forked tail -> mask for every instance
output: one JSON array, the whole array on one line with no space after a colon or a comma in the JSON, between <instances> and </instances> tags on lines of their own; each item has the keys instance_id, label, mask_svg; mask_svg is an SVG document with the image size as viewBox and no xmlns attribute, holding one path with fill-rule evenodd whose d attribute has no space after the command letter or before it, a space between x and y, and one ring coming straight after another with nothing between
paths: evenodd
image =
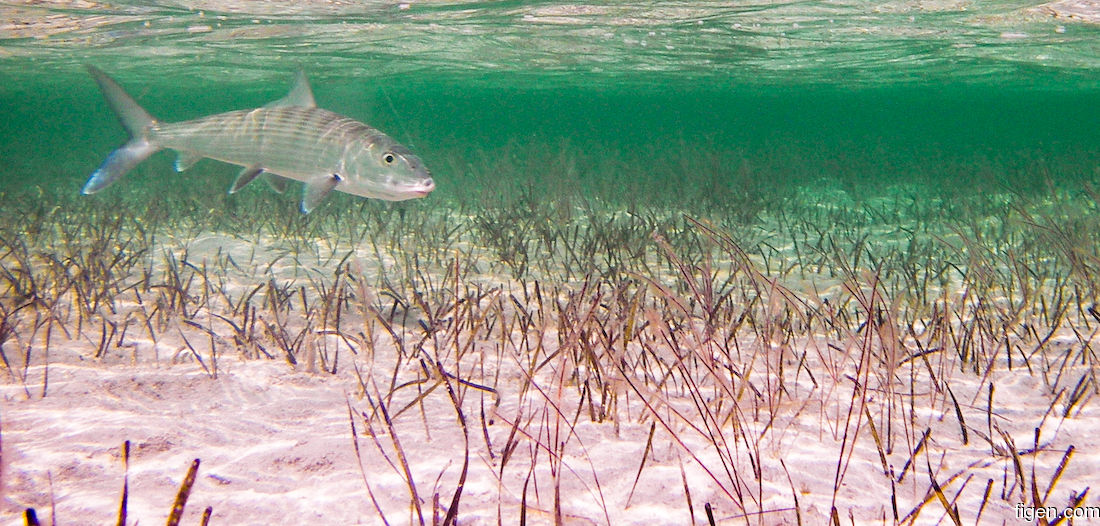
<instances>
[{"instance_id":1,"label":"forked tail","mask_svg":"<svg viewBox=\"0 0 1100 526\"><path fill-rule=\"evenodd\" d=\"M89 65L87 68L98 84L104 96L124 127L130 135L130 140L121 147L112 152L87 181L82 190L82 194L92 194L110 185L152 154L161 148L149 142L147 137L149 129L156 121L112 79L99 69Z\"/></svg>"}]
</instances>

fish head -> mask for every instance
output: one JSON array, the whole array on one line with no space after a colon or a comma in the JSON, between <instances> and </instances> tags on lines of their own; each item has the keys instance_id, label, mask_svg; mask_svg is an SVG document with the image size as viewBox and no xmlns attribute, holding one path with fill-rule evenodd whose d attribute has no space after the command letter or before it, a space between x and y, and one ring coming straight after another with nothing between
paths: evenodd
<instances>
[{"instance_id":1,"label":"fish head","mask_svg":"<svg viewBox=\"0 0 1100 526\"><path fill-rule=\"evenodd\" d=\"M376 136L358 146L345 157L343 179L338 189L349 194L392 201L399 201L425 197L434 190L435 185L430 172L418 156L405 147L385 136Z\"/></svg>"}]
</instances>

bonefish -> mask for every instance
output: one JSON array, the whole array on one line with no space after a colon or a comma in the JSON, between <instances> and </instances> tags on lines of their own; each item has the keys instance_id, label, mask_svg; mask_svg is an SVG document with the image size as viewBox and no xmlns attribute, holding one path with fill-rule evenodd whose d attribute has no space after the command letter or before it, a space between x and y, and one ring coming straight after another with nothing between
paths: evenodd
<instances>
[{"instance_id":1,"label":"bonefish","mask_svg":"<svg viewBox=\"0 0 1100 526\"><path fill-rule=\"evenodd\" d=\"M311 88L304 74L300 71L291 90L285 97L260 108L227 112L176 123L162 123L153 118L110 77L95 67L87 66L108 102L130 135L130 140L110 154L85 183L82 193L91 194L106 188L148 157L163 148L178 151L175 169L182 172L202 158L211 158L244 167L229 190L233 194L261 175L279 192L285 190L288 179L305 183L299 209L307 214L334 190L364 197L395 201L425 197L436 188L429 171L417 156L385 134L360 122L316 106Z\"/></svg>"}]
</instances>

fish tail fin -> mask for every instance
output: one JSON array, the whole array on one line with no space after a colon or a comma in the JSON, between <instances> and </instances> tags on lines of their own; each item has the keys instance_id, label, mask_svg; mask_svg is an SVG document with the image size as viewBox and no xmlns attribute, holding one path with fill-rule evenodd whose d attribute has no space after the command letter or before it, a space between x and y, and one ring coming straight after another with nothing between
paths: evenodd
<instances>
[{"instance_id":1,"label":"fish tail fin","mask_svg":"<svg viewBox=\"0 0 1100 526\"><path fill-rule=\"evenodd\" d=\"M149 114L109 76L94 66L86 65L87 69L91 73L101 90L104 96L124 127L132 137L138 137L146 135L149 128L156 122Z\"/></svg>"},{"instance_id":2,"label":"fish tail fin","mask_svg":"<svg viewBox=\"0 0 1100 526\"><path fill-rule=\"evenodd\" d=\"M156 122L149 114L112 79L98 68L88 65L87 68L94 78L107 101L131 137L126 144L112 152L108 157L90 177L83 188L82 194L90 194L102 190L120 178L141 162L161 148L148 140L148 132Z\"/></svg>"},{"instance_id":3,"label":"fish tail fin","mask_svg":"<svg viewBox=\"0 0 1100 526\"><path fill-rule=\"evenodd\" d=\"M160 149L143 138L135 138L119 148L113 151L92 175L88 179L82 190L82 194L90 194L100 191L116 181L145 159Z\"/></svg>"}]
</instances>

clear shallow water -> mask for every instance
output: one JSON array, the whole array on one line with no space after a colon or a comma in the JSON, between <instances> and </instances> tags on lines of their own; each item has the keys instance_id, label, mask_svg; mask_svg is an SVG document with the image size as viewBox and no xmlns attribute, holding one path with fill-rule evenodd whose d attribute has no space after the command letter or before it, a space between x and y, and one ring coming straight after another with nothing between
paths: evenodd
<instances>
[{"instance_id":1,"label":"clear shallow water","mask_svg":"<svg viewBox=\"0 0 1100 526\"><path fill-rule=\"evenodd\" d=\"M692 208L691 199L716 180L734 187L741 178L768 187L820 186L823 181L870 194L890 184L915 184L932 193L967 193L979 190L1019 191L1040 199L1050 180L1076 184L1096 180L1100 159L1100 135L1094 131L1100 119L1100 90L999 88L954 83L847 88L813 85L721 90L710 88L632 90L604 86L549 90L527 86L427 82L410 89L374 79L317 79L313 81L319 105L372 124L412 148L431 167L439 188L419 205L432 206L452 198L477 209L481 190L496 192L535 185L548 200L558 197L554 192L588 191L592 196L614 200L625 197ZM89 76L81 74L62 84L40 78L0 90L0 104L7 118L0 125L0 153L6 161L0 180L6 189L38 186L75 197L86 177L126 137ZM157 79L121 74L119 79L155 117L171 122L239 108L256 107L283 95L292 75L248 86L211 80L193 84L167 76ZM238 168L207 160L180 176L170 167L175 153L166 150L144 163L109 191L156 193L163 184L186 184L189 191L223 192L230 184ZM563 188L561 181L581 183L581 187Z\"/></svg>"},{"instance_id":2,"label":"clear shallow water","mask_svg":"<svg viewBox=\"0 0 1100 526\"><path fill-rule=\"evenodd\" d=\"M847 379L867 377L880 432L893 445L890 470L911 464L925 428L928 456L966 477L934 476L959 500L966 523L975 509L1008 519L1022 488L1010 474L1013 462L961 428L964 413L976 433L983 421L1007 429L1022 448L1042 427L1045 450L1024 465L1040 464L1031 486L1053 487L1052 473L1069 444L1079 447L1049 503L1083 494L1095 471L1096 320L1100 320L1100 29L1087 3L854 2L591 4L583 7L538 2L364 4L339 2L7 3L0 5L0 353L35 363L123 363L159 360L186 347L196 356L262 356L312 365L311 345L331 350L323 333L344 331L357 343L376 321L395 326L405 342L439 345L440 328L454 327L447 369L514 394L513 381L533 377L462 366L461 339L496 349L496 364L512 367L516 355L558 371L546 392L579 391L577 414L604 421L604 405L588 386L608 385L598 371L622 370L623 357L648 366L636 379L681 377L663 384L671 403L687 402L680 385L726 385L730 376L710 366L721 339L731 374L757 384L741 401L756 414L754 436L742 435L745 444L774 436L787 465L777 465L771 452L755 461L738 456L734 478L798 467L790 488L713 480L751 496L740 508L766 522L787 497L812 521L833 505L858 519L881 521L895 501L902 513L928 503L928 476L913 462L914 476L883 475L865 432L851 476L833 478L846 450L839 441L842 417L815 410L856 403ZM82 64L95 64L116 77L155 117L171 121L257 106L283 96L295 69L304 67L322 106L373 124L408 145L431 166L438 189L426 199L396 205L336 194L308 217L297 213L297 194L277 195L258 185L226 195L238 168L209 160L176 175L170 151L146 160L122 181L95 196L78 195L88 175L126 137ZM33 458L16 469L37 471L19 503L46 509L44 494L115 486ZM368 358L419 379L425 371L396 335ZM638 458L628 465L592 451L604 481L630 482ZM653 500L682 509L683 496L668 490L688 482L663 452L669 477ZM589 428L591 443L644 452L645 427L637 427L635 449L621 448L607 427ZM445 448L411 452L452 474L462 462ZM45 432L68 466L67 432L23 419L23 428ZM607 341L600 363L561 350L590 339ZM203 466L217 466L223 431L207 431ZM286 496L245 485L201 489L195 493ZM118 454L107 455L103 429L83 428L115 472ZM701 360L664 360L679 355L668 334L698 351ZM267 420L271 392L246 386L265 409L247 413ZM401 481L385 486L392 509L403 510ZM627 433L640 405L623 395ZM703 436L696 452L737 436ZM347 433L344 405L335 404L342 445ZM244 463L257 470L283 470L282 461ZM233 501L216 512L244 514L253 511ZM873 353L868 375L851 352ZM685 412L688 428L715 415ZM358 462L340 491L359 486ZM699 326L725 336L701 343ZM528 472L511 471L517 496ZM556 331L557 345L528 344ZM470 477L498 487L498 473ZM952 409L939 386L950 379ZM347 350L338 373L350 380ZM507 414L539 414L546 405Z\"/></svg>"},{"instance_id":3,"label":"clear shallow water","mask_svg":"<svg viewBox=\"0 0 1100 526\"><path fill-rule=\"evenodd\" d=\"M954 0L878 2L608 2L584 4L545 2L352 2L311 0L294 2L183 0L144 2L6 2L0 5L0 107L8 117L0 127L9 168L25 162L41 175L62 164L69 178L89 172L122 138L82 64L94 64L114 75L158 118L171 121L260 104L283 94L296 68L307 69L323 106L363 120L410 144L434 165L446 188L447 171L462 171L462 158L510 144L557 149L570 140L581 168L613 158L628 165L651 166L641 157L672 148L669 158L690 155L677 141L742 158L776 178L800 172L868 176L946 172L940 161L974 163L976 150L987 157L1022 156L1071 165L1078 176L1096 166L1100 83L1100 4L1088 0L972 2Z\"/></svg>"},{"instance_id":4,"label":"clear shallow water","mask_svg":"<svg viewBox=\"0 0 1100 526\"><path fill-rule=\"evenodd\" d=\"M70 2L8 1L0 8L0 73L20 79L37 74L80 75L79 64L91 62L126 76L160 78L166 70L178 83L196 79L251 83L304 63L318 77L399 79L403 82L454 80L465 82L604 85L670 83L677 86L810 83L878 85L883 83L962 81L992 85L1097 86L1095 71L1100 64L1100 6L1089 0L976 2L961 0L870 2L851 0L788 2L599 2L584 4L552 2L357 2L310 0L291 2L183 0L175 1Z\"/></svg>"}]
</instances>

